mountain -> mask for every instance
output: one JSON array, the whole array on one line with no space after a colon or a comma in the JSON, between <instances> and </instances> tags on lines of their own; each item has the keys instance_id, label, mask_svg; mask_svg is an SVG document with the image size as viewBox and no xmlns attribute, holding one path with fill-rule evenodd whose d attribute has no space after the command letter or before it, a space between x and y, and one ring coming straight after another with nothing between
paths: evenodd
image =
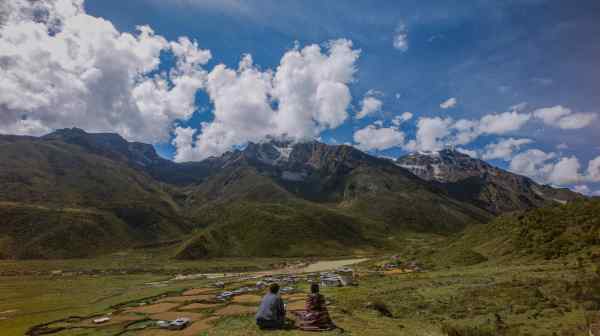
<instances>
[{"instance_id":1,"label":"mountain","mask_svg":"<svg viewBox=\"0 0 600 336\"><path fill-rule=\"evenodd\" d=\"M118 151L124 143L115 135L83 136L87 142L77 143L61 139L65 131L42 138L10 136L0 136L0 230L0 256L22 258L59 258L88 256L142 243L176 238L191 230L191 222L181 215L180 207L173 199L171 188L160 183L144 172L132 168L124 156L117 156ZM89 148L96 142L114 150L108 152ZM73 130L71 135L81 136L80 131Z\"/></svg>"},{"instance_id":2,"label":"mountain","mask_svg":"<svg viewBox=\"0 0 600 336\"><path fill-rule=\"evenodd\" d=\"M414 175L401 163L368 155L350 146L333 146L315 142L297 143L272 139L261 143L249 143L246 147L198 162L176 163L160 157L151 145L127 141L117 134L103 133L91 134L79 129L62 129L40 138L23 136L0 136L0 218L0 258L63 258L92 256L134 246L181 240L174 257L186 259L219 256L287 256L348 254L394 248L398 237L408 232L447 234L458 232L471 224L487 222L493 216L486 198L480 196L493 192L494 199L513 199L494 211L508 211L546 204L547 200L538 195L563 192L534 184L529 180L482 163L475 167L457 165L452 174L462 177L441 182ZM484 187L474 189L472 180L478 180ZM488 177L494 170L499 177L495 179Z\"/></svg>"},{"instance_id":3,"label":"mountain","mask_svg":"<svg viewBox=\"0 0 600 336\"><path fill-rule=\"evenodd\" d=\"M405 230L432 232L456 232L472 222L481 222L489 219L489 215L474 206L454 200L426 182L387 160L368 155L349 146L331 146L316 142L298 143L267 142L259 144L249 144L245 149L227 153L219 158L210 159L216 173L207 177L202 184L187 187L187 212L194 218L202 217L206 228L184 244L178 256L182 258L233 255L251 251L261 255L336 254L349 254L353 251L384 247L394 243L388 239Z\"/></svg>"},{"instance_id":4,"label":"mountain","mask_svg":"<svg viewBox=\"0 0 600 336\"><path fill-rule=\"evenodd\" d=\"M69 129L61 129L40 138L46 141L74 145L89 153L99 156L124 164L133 169L144 172L159 181L171 184L182 185L201 182L210 167L209 162L191 162L178 164L159 156L152 145L138 142L128 142L118 134L110 133L88 133L81 129L73 128Z\"/></svg>"},{"instance_id":5,"label":"mountain","mask_svg":"<svg viewBox=\"0 0 600 336\"><path fill-rule=\"evenodd\" d=\"M453 198L474 204L494 214L499 214L510 211L527 209L571 201L582 198L582 196L567 189L558 189L538 184L529 178L509 172L454 150L446 149L438 152L417 152L397 159L396 164L410 171L424 180L431 181L447 191Z\"/></svg>"}]
</instances>

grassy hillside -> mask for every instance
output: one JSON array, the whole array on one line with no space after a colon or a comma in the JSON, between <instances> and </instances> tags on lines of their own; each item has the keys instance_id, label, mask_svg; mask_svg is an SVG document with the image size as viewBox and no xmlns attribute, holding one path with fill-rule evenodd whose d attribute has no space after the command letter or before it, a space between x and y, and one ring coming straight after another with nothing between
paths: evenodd
<instances>
[{"instance_id":1,"label":"grassy hillside","mask_svg":"<svg viewBox=\"0 0 600 336\"><path fill-rule=\"evenodd\" d=\"M178 258L186 259L222 256L295 256L318 255L339 255L350 254L362 248L373 250L380 243L375 239L367 238L382 231L384 225L376 224L356 218L330 208L300 199L270 179L251 168L238 168L217 175L189 191L189 202L186 209L191 217L197 218L206 229L199 230L181 248L177 254Z\"/></svg>"},{"instance_id":2,"label":"grassy hillside","mask_svg":"<svg viewBox=\"0 0 600 336\"><path fill-rule=\"evenodd\" d=\"M366 232L366 224L357 219L326 208L303 202L275 203L236 202L220 207L212 208L210 215L220 220L197 234L183 246L176 257L185 259L194 258L231 256L278 256L283 257L302 256L348 255L367 250L373 251L380 243L375 239L368 239L372 232Z\"/></svg>"},{"instance_id":3,"label":"grassy hillside","mask_svg":"<svg viewBox=\"0 0 600 336\"><path fill-rule=\"evenodd\" d=\"M0 256L14 258L47 258L88 256L135 243L158 241L178 237L189 230L190 222L179 214L179 209L167 189L148 176L121 163L86 151L80 147L55 141L44 141L34 138L12 137L1 137L0 142L0 195L0 230L3 237L0 244Z\"/></svg>"},{"instance_id":4,"label":"grassy hillside","mask_svg":"<svg viewBox=\"0 0 600 336\"><path fill-rule=\"evenodd\" d=\"M186 259L221 256L277 256L346 255L356 253L372 252L396 245L396 237L407 231L419 231L431 233L443 233L456 232L472 222L484 221L488 218L485 212L440 195L415 180L414 176L396 172L402 169L392 166L375 166L357 167L347 174L337 174L336 169L313 173L321 176L323 181L320 185L323 202L310 201L302 198L307 197L303 188L295 189L292 183L284 183L271 177L269 173L248 167L240 167L224 171L210 178L202 184L188 189L185 209L190 217L197 218L205 229L198 232L183 245L177 257Z\"/></svg>"},{"instance_id":5,"label":"grassy hillside","mask_svg":"<svg viewBox=\"0 0 600 336\"><path fill-rule=\"evenodd\" d=\"M432 255L430 260L435 260L439 263L460 263L464 264L475 263L490 259L506 260L525 259L535 260L544 259L553 259L563 257L587 257L596 255L600 250L600 199L589 199L576 201L568 204L541 208L504 215L495 219L488 224L470 227L458 238Z\"/></svg>"}]
</instances>

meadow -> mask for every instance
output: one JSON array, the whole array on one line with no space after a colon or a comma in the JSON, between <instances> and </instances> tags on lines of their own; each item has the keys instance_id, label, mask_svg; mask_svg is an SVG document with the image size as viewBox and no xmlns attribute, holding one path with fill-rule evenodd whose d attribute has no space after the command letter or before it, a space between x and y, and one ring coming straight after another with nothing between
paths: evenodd
<instances>
[{"instance_id":1,"label":"meadow","mask_svg":"<svg viewBox=\"0 0 600 336\"><path fill-rule=\"evenodd\" d=\"M354 266L359 275L358 286L322 289L329 301L332 316L340 329L323 334L327 335L490 335L586 335L589 321L595 319L600 295L599 276L593 262L579 258L566 258L547 260L484 261L471 266L452 266L443 262L438 264L423 257L423 271L415 273L397 273L381 272L381 265L391 260L389 256L371 256L370 260ZM162 270L163 262L157 252L155 260L138 251L132 251L128 262L122 260L124 253L91 260L1 262L2 271L20 275L0 276L0 329L3 335L22 335L33 326L74 316L82 318L119 311L124 308L155 304L157 300L178 303L167 308L166 316L191 314L207 324L195 332L190 328L185 335L300 335L305 333L295 330L263 332L254 325L253 312L257 305L256 298L214 307L202 304L191 310L182 308L199 298L188 297L185 301L178 299L186 290L193 288L209 288L214 280L196 279L169 281L177 273L228 271L254 271L270 269L297 261L288 259L221 259L201 261L172 262ZM146 330L152 316L136 311L137 322L61 330L53 335L164 335ZM232 289L249 283L231 276L226 287ZM307 283L301 283L297 288L300 296L307 291ZM51 326L65 326L65 322L60 322ZM43 273L37 275L29 274L34 271ZM166 332L175 336L179 332Z\"/></svg>"}]
</instances>

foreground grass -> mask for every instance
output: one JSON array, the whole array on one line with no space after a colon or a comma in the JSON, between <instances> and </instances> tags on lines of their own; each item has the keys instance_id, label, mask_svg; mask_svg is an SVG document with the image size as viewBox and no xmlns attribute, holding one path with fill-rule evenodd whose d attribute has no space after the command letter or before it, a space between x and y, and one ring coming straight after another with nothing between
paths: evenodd
<instances>
[{"instance_id":1,"label":"foreground grass","mask_svg":"<svg viewBox=\"0 0 600 336\"><path fill-rule=\"evenodd\" d=\"M358 287L332 288L323 289L324 295L331 301L330 308L333 319L344 331L344 335L483 335L522 335L584 335L587 331L586 317L600 309L598 291L593 283L598 281L591 264L582 265L568 259L524 264L506 264L482 263L475 266L433 270L428 272L384 276L368 272L376 261L367 262L361 268L363 272ZM113 305L188 288L208 285L206 280L191 280L171 282L161 287L155 287L147 283L165 280L165 276L147 274L117 276L70 276L48 277L17 276L0 278L0 312L15 311L1 315L9 318L0 321L1 335L21 335L33 325L74 315L80 316L105 312ZM223 317L216 321L213 329L200 335L296 335L307 334L296 330L273 332L263 332L257 329L251 316ZM119 332L118 327L83 331L68 331L56 335L113 335ZM338 335L342 331L336 330L322 335Z\"/></svg>"}]
</instances>

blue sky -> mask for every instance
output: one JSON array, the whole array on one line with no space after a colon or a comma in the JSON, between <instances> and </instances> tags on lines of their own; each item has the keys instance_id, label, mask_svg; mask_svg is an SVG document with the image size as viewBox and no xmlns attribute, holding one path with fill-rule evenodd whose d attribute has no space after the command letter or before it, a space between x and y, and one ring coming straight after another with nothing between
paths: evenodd
<instances>
[{"instance_id":1,"label":"blue sky","mask_svg":"<svg viewBox=\"0 0 600 336\"><path fill-rule=\"evenodd\" d=\"M148 25L167 40L174 41L182 35L198 42L199 48L209 50L213 58L201 66L209 72L220 62L235 70L244 54L251 54L255 66L263 71L277 68L283 56L297 45L301 48L313 44L325 46L328 41L343 39L351 40L353 50L360 50L360 56L354 64L356 71L351 82L346 83L353 99L347 109L348 117L339 125L326 128L320 135L322 141L333 143L351 143L378 155L397 156L419 147L406 144L417 136L419 118L451 118L455 122L462 119L479 120L484 116L511 111L511 106L528 103L517 112L534 116L536 110L560 106L559 113L580 117L599 113L600 44L596 42L600 32L600 2L583 0L574 5L570 2L543 0L497 1L327 1L147 0L86 0L84 4L86 14L106 19L121 33L134 33L137 25ZM529 168L549 169L563 158L577 158L582 179L552 179L522 167L521 171L549 183L585 187L589 193L600 191L600 184L589 176L584 178L590 161L600 156L600 119L596 118L576 127L559 127L557 118L531 117L530 121L508 131L483 132L467 143L458 144L461 149L484 153L486 145L511 138L531 140L500 157L488 161L508 169L515 156L528 150L535 149L554 156L539 164L530 163ZM403 143L395 146L357 144L356 132L367 127L377 129L393 127L392 119L408 111L414 116L395 129L402 132ZM215 107L204 90L197 90L195 112L175 122L181 128L189 127L200 133L200 123L213 121ZM355 118L369 89L382 104L381 108L362 119ZM169 138L156 142L156 147L162 156L173 158L177 151ZM175 64L163 54L161 69L168 69ZM453 97L457 104L444 110L439 104ZM395 48L393 39L402 34L404 48ZM376 136L383 133L372 132L365 135Z\"/></svg>"},{"instance_id":2,"label":"blue sky","mask_svg":"<svg viewBox=\"0 0 600 336\"><path fill-rule=\"evenodd\" d=\"M93 0L85 2L88 13L110 19L120 31L133 31L136 25L147 24L162 35L171 39L184 35L197 39L201 47L210 49L215 57L213 61L235 66L243 53L251 53L257 65L267 68L276 67L282 55L297 39L301 44L316 43L338 38L350 38L362 52L358 65L357 82L351 88L356 105L364 92L372 88L384 92L384 110L393 114L410 111L418 115L436 116L445 114L455 117L475 117L492 112L505 111L509 106L522 102L538 107L560 104L584 111L596 111L600 105L600 66L600 44L594 42L600 34L598 19L600 4L596 1L579 1L577 7L563 1L509 1L502 4L496 1L431 1L382 1L375 5L370 1L239 1L184 1L152 1L144 0L118 1ZM567 141L575 146L581 144L579 153L583 154L592 143L600 146L600 127L594 127L583 138L580 131L539 136L547 147ZM407 25L410 46L406 52L399 52L392 47L393 34L399 23ZM340 141L352 141L352 127L359 124L345 125L330 133ZM450 112L441 111L438 104L450 97L457 97L459 105ZM598 148L589 148L588 158L598 154ZM402 94L400 99L395 98L396 93Z\"/></svg>"}]
</instances>

